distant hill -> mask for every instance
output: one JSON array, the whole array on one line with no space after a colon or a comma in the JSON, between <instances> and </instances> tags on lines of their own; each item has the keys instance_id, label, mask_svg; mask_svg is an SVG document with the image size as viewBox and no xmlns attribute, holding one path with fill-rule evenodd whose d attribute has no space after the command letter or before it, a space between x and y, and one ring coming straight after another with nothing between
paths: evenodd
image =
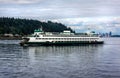
<instances>
[{"instance_id":1,"label":"distant hill","mask_svg":"<svg viewBox=\"0 0 120 78\"><path fill-rule=\"evenodd\" d=\"M41 22L37 20L27 19L13 18L4 17L0 17L0 34L6 34L4 33L10 34L8 33L13 34L27 35L33 33L35 29L41 28L42 26L43 31L48 32L62 32L64 30L69 30L73 32L73 30L72 29L67 27L64 25L60 23L55 23L50 21L46 22Z\"/></svg>"}]
</instances>

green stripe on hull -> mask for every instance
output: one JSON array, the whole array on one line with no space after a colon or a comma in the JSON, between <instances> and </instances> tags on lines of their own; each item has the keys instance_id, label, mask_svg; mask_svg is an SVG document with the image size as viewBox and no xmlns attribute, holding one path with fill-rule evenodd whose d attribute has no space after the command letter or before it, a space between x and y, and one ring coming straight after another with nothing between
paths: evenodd
<instances>
[{"instance_id":1,"label":"green stripe on hull","mask_svg":"<svg viewBox=\"0 0 120 78\"><path fill-rule=\"evenodd\" d=\"M27 42L24 44L33 45L74 45L87 44L103 44L103 41L99 42L101 41L98 42L94 41L95 42L91 41L93 42L85 41L80 41L78 42L74 41L76 42L72 42L66 41L68 42Z\"/></svg>"}]
</instances>

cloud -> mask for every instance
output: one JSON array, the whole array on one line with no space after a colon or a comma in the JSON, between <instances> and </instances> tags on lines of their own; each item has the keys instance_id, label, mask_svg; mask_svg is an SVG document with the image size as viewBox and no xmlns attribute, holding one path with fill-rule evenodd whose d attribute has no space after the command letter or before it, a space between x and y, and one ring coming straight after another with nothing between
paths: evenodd
<instances>
[{"instance_id":1,"label":"cloud","mask_svg":"<svg viewBox=\"0 0 120 78\"><path fill-rule=\"evenodd\" d=\"M36 19L44 21L51 20L55 22L60 22L68 26L70 26L75 29L79 29L81 30L90 25L93 25L94 27L93 26L94 30L96 28L97 32L99 30L103 30L108 31L114 29L112 30L117 31L120 25L119 22L120 24L120 0L84 0L0 0L0 16L15 17L29 18ZM98 26L95 27L95 25L96 25ZM117 24L112 24L115 23ZM108 25L109 24L111 25Z\"/></svg>"},{"instance_id":2,"label":"cloud","mask_svg":"<svg viewBox=\"0 0 120 78\"><path fill-rule=\"evenodd\" d=\"M72 18L79 17L84 17L99 16L115 16L119 15L120 11L119 8L120 10L120 1L118 0L106 0L108 1L100 0L0 0L0 4L4 4L3 6L14 7L18 7L19 10L19 6L20 7L24 9L26 7L30 7L25 9L31 9L29 8L34 7L34 9L41 7L42 8L50 8L54 10L50 13L53 18L57 17L56 16L60 18L62 17L62 18L66 17L64 18L69 17L69 18L72 17ZM15 4L30 4L28 5L17 5ZM43 15L47 13L49 13L49 11L47 12L43 12L42 15ZM33 12L35 11L33 10L31 10L31 15L32 13ZM6 5L3 3L9 3ZM12 4L14 5L11 5Z\"/></svg>"},{"instance_id":3,"label":"cloud","mask_svg":"<svg viewBox=\"0 0 120 78\"><path fill-rule=\"evenodd\" d=\"M25 4L36 3L42 0L0 0L0 3L7 3L20 4Z\"/></svg>"},{"instance_id":4,"label":"cloud","mask_svg":"<svg viewBox=\"0 0 120 78\"><path fill-rule=\"evenodd\" d=\"M55 22L61 22L74 30L78 32L87 32L87 31L89 27L91 31L94 31L98 33L100 32L104 32L104 33L112 31L113 33L117 33L115 32L119 33L120 29L120 17L95 17L91 18L87 17L89 18L85 17L87 18L69 18L65 19L53 20Z\"/></svg>"}]
</instances>

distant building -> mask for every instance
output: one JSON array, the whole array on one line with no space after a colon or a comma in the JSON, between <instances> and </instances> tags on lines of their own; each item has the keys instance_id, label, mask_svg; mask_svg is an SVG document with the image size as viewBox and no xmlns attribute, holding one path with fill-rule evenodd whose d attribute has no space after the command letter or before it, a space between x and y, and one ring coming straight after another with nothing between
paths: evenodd
<instances>
[{"instance_id":1,"label":"distant building","mask_svg":"<svg viewBox=\"0 0 120 78\"><path fill-rule=\"evenodd\" d=\"M112 36L112 32L110 30L109 35L110 38Z\"/></svg>"},{"instance_id":2,"label":"distant building","mask_svg":"<svg viewBox=\"0 0 120 78\"><path fill-rule=\"evenodd\" d=\"M4 36L9 37L13 37L15 35L11 34L4 34Z\"/></svg>"},{"instance_id":3,"label":"distant building","mask_svg":"<svg viewBox=\"0 0 120 78\"><path fill-rule=\"evenodd\" d=\"M108 32L110 33L99 33L98 35L102 37L111 37L112 36L112 32Z\"/></svg>"},{"instance_id":4,"label":"distant building","mask_svg":"<svg viewBox=\"0 0 120 78\"><path fill-rule=\"evenodd\" d=\"M21 36L18 34L13 35L16 37L17 37Z\"/></svg>"}]
</instances>

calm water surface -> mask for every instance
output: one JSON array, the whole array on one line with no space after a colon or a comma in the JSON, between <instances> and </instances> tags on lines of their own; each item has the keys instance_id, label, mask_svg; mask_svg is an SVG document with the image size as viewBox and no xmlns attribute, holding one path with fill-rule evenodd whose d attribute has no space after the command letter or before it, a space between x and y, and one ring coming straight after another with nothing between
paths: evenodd
<instances>
[{"instance_id":1,"label":"calm water surface","mask_svg":"<svg viewBox=\"0 0 120 78\"><path fill-rule=\"evenodd\" d=\"M70 46L46 46L26 47L22 47L17 44L21 41L10 40L6 40L0 41L0 78L120 78L120 38L106 38L105 40L105 44L101 45L90 45Z\"/></svg>"}]
</instances>

